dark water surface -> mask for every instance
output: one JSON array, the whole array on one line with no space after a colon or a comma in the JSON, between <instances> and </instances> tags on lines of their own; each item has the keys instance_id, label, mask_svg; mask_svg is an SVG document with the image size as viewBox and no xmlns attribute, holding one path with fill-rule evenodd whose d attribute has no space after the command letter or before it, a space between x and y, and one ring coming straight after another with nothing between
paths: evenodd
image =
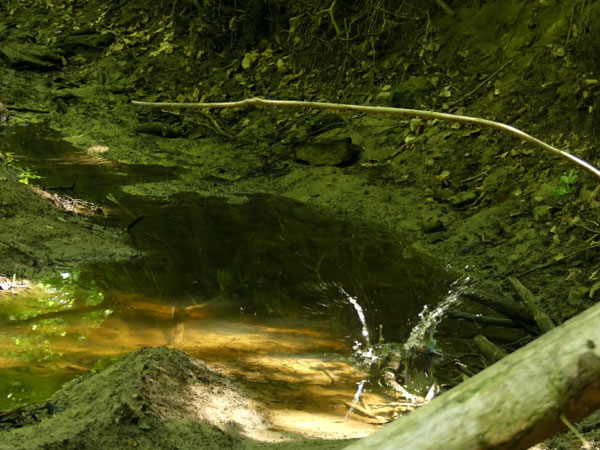
<instances>
[{"instance_id":1,"label":"dark water surface","mask_svg":"<svg viewBox=\"0 0 600 450\"><path fill-rule=\"evenodd\" d=\"M396 236L383 230L333 218L323 211L285 198L253 195L243 204L230 204L222 199L187 194L156 200L129 195L120 190L123 185L175 178L179 171L171 168L114 164L78 151L41 127L3 137L0 152L13 151L16 165L28 168L43 178L30 181L44 187L75 187L54 191L103 205L109 214L92 219L97 223L124 228L139 219L129 231L130 243L145 255L132 262L97 264L58 274L33 294L14 300L0 312L11 317L0 336L0 410L28 400L42 398L67 379L90 368L94 363L145 345L170 345L203 359L211 366L252 386L272 410L277 407L344 417L355 394L356 384L369 376L358 355L380 340L403 342L426 304L435 305L446 295L453 278L444 268L415 254Z\"/></svg>"}]
</instances>

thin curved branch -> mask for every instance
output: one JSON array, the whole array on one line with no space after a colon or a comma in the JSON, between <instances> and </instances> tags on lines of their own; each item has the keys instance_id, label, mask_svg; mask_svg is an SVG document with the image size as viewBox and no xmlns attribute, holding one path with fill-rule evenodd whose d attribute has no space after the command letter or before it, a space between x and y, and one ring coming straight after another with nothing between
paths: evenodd
<instances>
[{"instance_id":1,"label":"thin curved branch","mask_svg":"<svg viewBox=\"0 0 600 450\"><path fill-rule=\"evenodd\" d=\"M427 119L434 119L469 124L473 124L505 132L544 150L553 155L567 160L600 178L600 170L589 163L565 151L550 145L518 129L503 123L475 117L421 110L375 106L364 106L349 104L341 104L322 102L262 99L264 98L255 97L233 102L197 103L180 103L132 101L133 105L140 106L167 108L193 109L228 108L241 108L251 106L260 106L284 108L305 108L343 112L352 112L417 117Z\"/></svg>"}]
</instances>

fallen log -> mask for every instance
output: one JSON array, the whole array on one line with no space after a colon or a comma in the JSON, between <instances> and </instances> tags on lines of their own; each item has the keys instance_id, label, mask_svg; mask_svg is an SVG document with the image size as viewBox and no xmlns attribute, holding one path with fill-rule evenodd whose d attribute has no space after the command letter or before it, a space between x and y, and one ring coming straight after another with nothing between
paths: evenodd
<instances>
[{"instance_id":1,"label":"fallen log","mask_svg":"<svg viewBox=\"0 0 600 450\"><path fill-rule=\"evenodd\" d=\"M571 421L578 421L600 408L600 304L598 304L550 331L449 391L409 414L386 426L367 438L357 441L346 448L350 450L417 449L421 450L434 449L454 450L471 449L526 449L559 431L563 426L563 417Z\"/></svg>"}]
</instances>

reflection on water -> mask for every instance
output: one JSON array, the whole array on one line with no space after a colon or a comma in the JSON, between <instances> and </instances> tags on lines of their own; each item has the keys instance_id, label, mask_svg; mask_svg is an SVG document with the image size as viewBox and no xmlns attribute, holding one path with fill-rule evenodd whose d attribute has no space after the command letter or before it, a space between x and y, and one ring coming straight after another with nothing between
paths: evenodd
<instances>
[{"instance_id":1,"label":"reflection on water","mask_svg":"<svg viewBox=\"0 0 600 450\"><path fill-rule=\"evenodd\" d=\"M326 217L322 211L282 198L251 196L244 204L229 204L221 199L184 195L164 200L150 200L125 194L120 185L165 174L162 168L149 169L137 166L94 165L87 159L80 165L74 150L41 138L24 144L21 162L41 175L44 186L77 186L73 195L102 204L110 200L117 212L98 221L123 228L135 218L143 218L130 231L131 242L146 256L128 263L92 265L75 272L59 274L26 295L4 295L0 302L0 409L7 409L23 402L44 398L67 379L92 368L99 358L122 354L143 346L172 346L204 360L212 368L243 383L264 406L265 411L276 428L306 432L308 428L337 429L349 436L363 435L390 415L378 415L376 406L390 400L377 390L368 372L373 359L371 338L382 330L385 341L405 341L425 304L434 305L446 293L452 276L411 252L394 236L383 231ZM53 158L41 158L46 151Z\"/></svg>"},{"instance_id":2,"label":"reflection on water","mask_svg":"<svg viewBox=\"0 0 600 450\"><path fill-rule=\"evenodd\" d=\"M275 429L307 433L326 430L352 436L366 435L389 416L350 414L345 423L340 420L348 415L357 384L368 378L368 372L347 358L350 350L347 339L326 329L321 321L316 322L269 318L258 319L251 315L224 318L220 312L213 318L210 304L195 308L188 313L177 313L178 307L157 303L141 303L129 295L114 310L104 309L101 305L86 307L87 301L81 296L74 302L71 292L40 288L36 294L38 317L23 313L4 317L4 326L0 335L0 393L0 409L9 409L22 403L44 399L71 377L102 366L97 361L111 360L111 356L127 353L142 346L170 346L202 359L214 370L243 383L252 397L256 398ZM390 401L383 393L371 392L360 398L373 409ZM18 295L5 295L2 299L13 304L21 303ZM72 298L57 308L55 303L57 298ZM98 293L92 291L90 296L96 300ZM23 304L34 303L30 297Z\"/></svg>"}]
</instances>

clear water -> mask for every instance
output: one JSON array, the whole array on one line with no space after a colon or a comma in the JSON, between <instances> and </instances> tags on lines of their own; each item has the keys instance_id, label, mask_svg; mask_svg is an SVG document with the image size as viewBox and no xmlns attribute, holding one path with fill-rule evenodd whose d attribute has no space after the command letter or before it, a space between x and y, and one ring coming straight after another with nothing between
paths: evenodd
<instances>
[{"instance_id":1,"label":"clear water","mask_svg":"<svg viewBox=\"0 0 600 450\"><path fill-rule=\"evenodd\" d=\"M86 156L39 128L4 138L0 150L15 152L17 162L42 176L36 183L45 187L72 186L65 194L112 207L113 213L97 222L122 228L140 216L144 216L129 232L129 242L145 255L131 262L98 264L60 272L25 296L11 296L0 310L0 410L45 397L66 380L140 346L172 345L206 361L211 367L242 382L264 402L274 424L291 430L285 411L316 415L338 423L357 403L357 392L364 402L383 403L387 400L369 377L373 341L382 329L385 341L405 342L425 305L432 308L446 295L453 278L444 268L415 254L390 232L332 218L320 210L285 198L252 195L244 204L230 204L222 199L187 194L160 200L135 197L120 190L126 184L176 177L179 171L162 167L113 165Z\"/></svg>"}]
</instances>

